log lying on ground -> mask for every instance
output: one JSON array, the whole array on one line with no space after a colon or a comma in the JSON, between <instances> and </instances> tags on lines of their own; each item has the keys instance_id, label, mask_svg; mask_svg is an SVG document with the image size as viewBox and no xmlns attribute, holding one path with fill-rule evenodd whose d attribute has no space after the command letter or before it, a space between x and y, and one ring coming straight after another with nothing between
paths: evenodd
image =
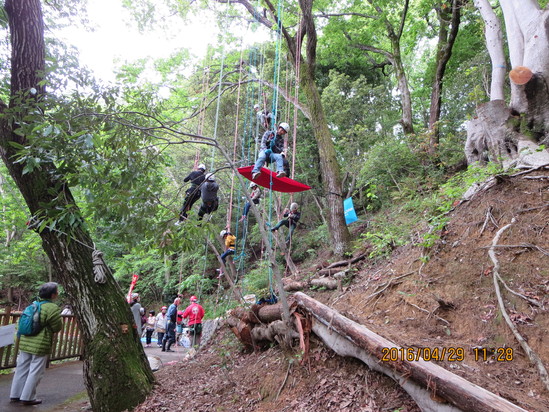
<instances>
[{"instance_id":1,"label":"log lying on ground","mask_svg":"<svg viewBox=\"0 0 549 412\"><path fill-rule=\"evenodd\" d=\"M308 283L303 281L289 281L291 282L286 282L284 285L284 290L288 292L299 291L300 291L307 288L308 287Z\"/></svg>"},{"instance_id":2,"label":"log lying on ground","mask_svg":"<svg viewBox=\"0 0 549 412\"><path fill-rule=\"evenodd\" d=\"M304 310L312 315L313 320L312 331L322 339L324 343L341 356L352 356L361 360L371 368L392 377L396 381L408 392L423 411L442 412L466 411L507 412L527 411L506 400L456 375L433 363L422 360L414 361L401 360L394 362L383 362L384 348L400 348L392 342L374 333L365 327L344 317L336 311L299 292L294 295L299 308ZM450 403L438 403L439 397Z\"/></svg>"},{"instance_id":3,"label":"log lying on ground","mask_svg":"<svg viewBox=\"0 0 549 412\"><path fill-rule=\"evenodd\" d=\"M337 288L338 284L337 280L334 279L329 277L322 277L324 278L312 279L311 281L311 285L314 286L321 287L325 287L326 289L330 289L332 290Z\"/></svg>"},{"instance_id":4,"label":"log lying on ground","mask_svg":"<svg viewBox=\"0 0 549 412\"><path fill-rule=\"evenodd\" d=\"M252 339L256 342L262 342L266 341L273 342L277 340L277 336L281 336L289 333L291 339L299 339L299 333L292 329L288 329L282 320L277 320L266 325L262 325L254 327L251 331L251 335Z\"/></svg>"}]
</instances>

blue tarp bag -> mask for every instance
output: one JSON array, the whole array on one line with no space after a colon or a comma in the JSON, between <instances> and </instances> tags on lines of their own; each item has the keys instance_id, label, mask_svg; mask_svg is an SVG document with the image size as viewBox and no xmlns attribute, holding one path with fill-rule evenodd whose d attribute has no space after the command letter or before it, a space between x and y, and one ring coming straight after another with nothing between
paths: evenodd
<instances>
[{"instance_id":1,"label":"blue tarp bag","mask_svg":"<svg viewBox=\"0 0 549 412\"><path fill-rule=\"evenodd\" d=\"M355 211L352 199L352 197L350 197L344 200L344 212L346 224L348 225L358 220L358 218Z\"/></svg>"}]
</instances>

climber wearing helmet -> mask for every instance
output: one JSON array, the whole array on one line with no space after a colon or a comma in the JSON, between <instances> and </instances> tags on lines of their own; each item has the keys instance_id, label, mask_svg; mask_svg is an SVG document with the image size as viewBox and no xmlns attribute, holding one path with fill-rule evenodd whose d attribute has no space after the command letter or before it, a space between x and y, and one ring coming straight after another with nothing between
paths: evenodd
<instances>
[{"instance_id":1,"label":"climber wearing helmet","mask_svg":"<svg viewBox=\"0 0 549 412\"><path fill-rule=\"evenodd\" d=\"M191 186L186 190L186 194L184 202L180 212L179 219L179 223L187 218L187 214L194 204L201 196L200 189L200 185L204 182L205 178L205 173L206 167L204 164L200 164L196 170L191 172L184 180L184 182L191 182Z\"/></svg>"},{"instance_id":2,"label":"climber wearing helmet","mask_svg":"<svg viewBox=\"0 0 549 412\"><path fill-rule=\"evenodd\" d=\"M198 300L196 296L191 296L190 300L190 304L185 310L182 315L183 319L188 319L187 325L190 329L189 330L189 336L191 340L191 345L196 347L200 346L201 337L202 333L202 320L205 314L205 312L202 306L198 304Z\"/></svg>"},{"instance_id":3,"label":"climber wearing helmet","mask_svg":"<svg viewBox=\"0 0 549 412\"><path fill-rule=\"evenodd\" d=\"M273 117L273 113L267 110L261 110L260 105L255 103L254 108L257 116L258 124L266 130L269 130L271 126Z\"/></svg>"},{"instance_id":4,"label":"climber wearing helmet","mask_svg":"<svg viewBox=\"0 0 549 412\"><path fill-rule=\"evenodd\" d=\"M223 240L225 245L225 249L224 253L220 256L224 266L226 259L229 255L235 255L235 249L236 237L227 230L223 230L220 232L220 236ZM223 267L218 271L220 272L219 277L222 277L223 273Z\"/></svg>"},{"instance_id":5,"label":"climber wearing helmet","mask_svg":"<svg viewBox=\"0 0 549 412\"><path fill-rule=\"evenodd\" d=\"M294 231L301 216L301 214L298 209L298 204L294 202L291 204L289 209L286 208L284 211L284 219L280 220L271 230L273 232L277 230L282 226L285 226L289 228L289 232L286 238L286 243L288 244L292 237Z\"/></svg>"},{"instance_id":6,"label":"climber wearing helmet","mask_svg":"<svg viewBox=\"0 0 549 412\"><path fill-rule=\"evenodd\" d=\"M218 189L219 191L219 186L213 173L208 173L205 178L205 182L201 186L201 195L202 203L198 212L199 220L201 220L206 213L210 214L217 210L219 203L217 195Z\"/></svg>"},{"instance_id":7,"label":"climber wearing helmet","mask_svg":"<svg viewBox=\"0 0 549 412\"><path fill-rule=\"evenodd\" d=\"M261 190L258 185L254 182L251 182L249 187L250 189L250 197L253 203L257 205L260 201L261 195ZM246 202L245 206L244 207L243 213L239 221L241 222L245 220L246 219L251 206L251 202Z\"/></svg>"},{"instance_id":8,"label":"climber wearing helmet","mask_svg":"<svg viewBox=\"0 0 549 412\"><path fill-rule=\"evenodd\" d=\"M263 135L260 148L260 152L252 171L252 179L255 180L259 177L261 173L260 169L267 161L276 163L277 171L277 177L285 177L288 175L284 170L284 157L283 153L285 149L285 136L288 132L290 127L288 123L279 123L276 133L270 129Z\"/></svg>"}]
</instances>

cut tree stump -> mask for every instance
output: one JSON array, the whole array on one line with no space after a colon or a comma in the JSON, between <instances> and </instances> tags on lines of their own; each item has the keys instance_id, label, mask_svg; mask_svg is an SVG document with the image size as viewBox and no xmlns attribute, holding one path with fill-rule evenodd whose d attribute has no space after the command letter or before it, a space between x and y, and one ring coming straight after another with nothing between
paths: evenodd
<instances>
[{"instance_id":1,"label":"cut tree stump","mask_svg":"<svg viewBox=\"0 0 549 412\"><path fill-rule=\"evenodd\" d=\"M527 83L532 79L533 75L532 71L527 67L523 66L517 66L510 71L509 76L512 82L518 85L523 85Z\"/></svg>"},{"instance_id":2,"label":"cut tree stump","mask_svg":"<svg viewBox=\"0 0 549 412\"><path fill-rule=\"evenodd\" d=\"M376 334L365 327L343 316L336 311L298 291L294 296L299 308L312 315L312 331L323 340L325 344L341 356L352 356L361 360L374 370L381 372L395 379L412 397L423 411L444 412L455 411L498 412L526 412L525 410L498 396L435 364L422 359L411 361L400 359L396 361L384 361L388 348L395 348L396 353L401 353L398 346L392 342ZM436 400L441 399L449 403L442 403Z\"/></svg>"}]
</instances>

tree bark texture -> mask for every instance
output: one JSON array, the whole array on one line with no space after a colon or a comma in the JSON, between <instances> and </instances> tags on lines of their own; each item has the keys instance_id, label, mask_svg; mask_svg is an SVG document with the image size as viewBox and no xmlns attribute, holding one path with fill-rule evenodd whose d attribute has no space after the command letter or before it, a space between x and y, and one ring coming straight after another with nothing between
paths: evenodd
<instances>
[{"instance_id":1,"label":"tree bark texture","mask_svg":"<svg viewBox=\"0 0 549 412\"><path fill-rule=\"evenodd\" d=\"M506 69L506 61L503 46L503 35L501 27L501 23L491 6L488 0L474 0L475 7L479 10L486 26L484 30L487 47L490 57L492 66L490 91L489 92L490 100L504 100L504 84Z\"/></svg>"},{"instance_id":2,"label":"tree bark texture","mask_svg":"<svg viewBox=\"0 0 549 412\"><path fill-rule=\"evenodd\" d=\"M335 148L333 144L332 137L327 124L319 93L314 80L312 70L307 64L302 63L301 70L301 86L307 98L309 105L311 116L311 122L314 134L318 144L321 174L329 210L328 215L332 217L327 220L329 232L331 237L333 250L336 255L341 256L347 251L350 243L350 234L345 222L341 182L340 169L337 159Z\"/></svg>"},{"instance_id":3,"label":"tree bark texture","mask_svg":"<svg viewBox=\"0 0 549 412\"><path fill-rule=\"evenodd\" d=\"M467 139L465 149L465 153L469 164L477 162L484 164L489 161L502 163L517 156L518 135L507 125L512 114L503 100L486 102L477 108L477 115L474 119L470 121L467 127Z\"/></svg>"},{"instance_id":4,"label":"tree bark texture","mask_svg":"<svg viewBox=\"0 0 549 412\"><path fill-rule=\"evenodd\" d=\"M39 233L44 249L50 260L56 281L60 282L67 294L76 314L85 344L84 359L85 382L91 403L94 411L116 412L130 408L143 401L155 381L140 341L140 332L135 329L132 315L123 293L112 276L108 274L105 284L97 284L94 279L92 258L93 242L81 224L72 228L70 237L61 231L45 228ZM24 146L28 143L27 137L16 134L16 129L24 117L44 95L44 88L40 85L45 67L45 51L42 10L39 0L6 0L5 8L8 15L12 49L11 68L11 92L10 109L18 109L19 113L8 112L6 105L2 104L2 111L5 115L0 122L0 155L23 196L31 214L39 219L56 207L70 208L76 219L81 221L81 214L68 187L52 163L42 163L30 173L23 173L24 164L15 163L17 152L10 142L15 142ZM33 89L37 90L29 94L30 98L23 100L24 104L17 97Z\"/></svg>"},{"instance_id":5,"label":"tree bark texture","mask_svg":"<svg viewBox=\"0 0 549 412\"><path fill-rule=\"evenodd\" d=\"M457 37L461 18L461 14L462 0L452 0L451 10L447 11L441 7L437 7L437 13L440 26L437 47L435 76L433 80L433 84L430 102L429 123L430 141L429 152L432 156L436 153L439 141L439 135L438 122L440 119L442 100L442 93L443 81L447 64L451 57L453 46Z\"/></svg>"}]
</instances>

